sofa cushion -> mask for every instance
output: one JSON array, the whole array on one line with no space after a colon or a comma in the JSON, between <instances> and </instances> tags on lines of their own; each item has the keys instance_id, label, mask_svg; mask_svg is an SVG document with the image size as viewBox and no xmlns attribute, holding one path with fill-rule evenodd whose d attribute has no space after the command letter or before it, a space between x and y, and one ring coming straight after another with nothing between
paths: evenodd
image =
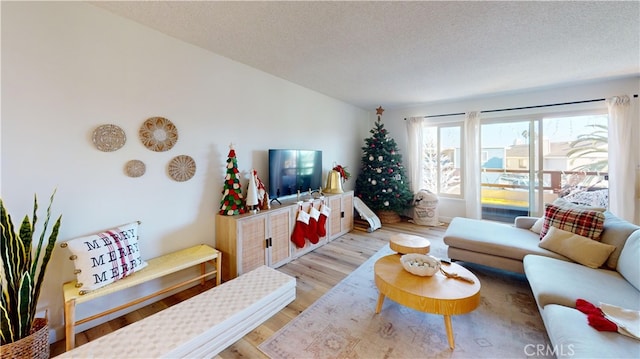
<instances>
[{"instance_id":1,"label":"sofa cushion","mask_svg":"<svg viewBox=\"0 0 640 359\"><path fill-rule=\"evenodd\" d=\"M561 197L554 200L552 204L558 207L569 209L588 210L601 212L605 212L605 208L599 207L593 207L591 206L572 203ZM545 217L543 213L543 216L538 219L530 228L530 230L536 233L540 234L543 227Z\"/></svg>"},{"instance_id":2,"label":"sofa cushion","mask_svg":"<svg viewBox=\"0 0 640 359\"><path fill-rule=\"evenodd\" d=\"M444 243L451 247L464 249L468 251L489 254L498 257L504 257L522 261L525 255L532 253L556 258L564 260L568 260L566 257L545 249L538 246L539 242L538 235L530 231L502 223L457 217L451 221L444 236Z\"/></svg>"},{"instance_id":3,"label":"sofa cushion","mask_svg":"<svg viewBox=\"0 0 640 359\"><path fill-rule=\"evenodd\" d=\"M553 346L554 354L559 358L638 358L640 350L638 341L627 336L614 332L601 332L589 326L586 315L575 309L561 305L549 304L541 312L548 335ZM532 356L530 352L528 354L525 347L525 355Z\"/></svg>"},{"instance_id":4,"label":"sofa cushion","mask_svg":"<svg viewBox=\"0 0 640 359\"><path fill-rule=\"evenodd\" d=\"M539 307L543 308L549 304L558 304L570 307L575 307L575 301L580 298L593 303L603 302L634 310L640 310L640 292L633 286L619 273L613 270L603 269L594 269L579 264L536 255L529 255L524 258L524 267L526 276Z\"/></svg>"},{"instance_id":5,"label":"sofa cushion","mask_svg":"<svg viewBox=\"0 0 640 359\"><path fill-rule=\"evenodd\" d=\"M640 291L640 230L635 230L628 238L621 253L617 263L617 271L632 285L638 290Z\"/></svg>"},{"instance_id":6,"label":"sofa cushion","mask_svg":"<svg viewBox=\"0 0 640 359\"><path fill-rule=\"evenodd\" d=\"M595 211L563 208L552 204L545 204L545 217L543 227L540 233L540 240L545 236L550 227L554 227L593 239L599 239L602 231L605 217L603 213Z\"/></svg>"},{"instance_id":7,"label":"sofa cushion","mask_svg":"<svg viewBox=\"0 0 640 359\"><path fill-rule=\"evenodd\" d=\"M610 211L604 212L605 218L604 226L600 241L607 244L614 245L616 248L607 261L606 265L612 269L616 269L617 265L618 259L627 239L632 233L640 228L640 226L638 226L613 215Z\"/></svg>"},{"instance_id":8,"label":"sofa cushion","mask_svg":"<svg viewBox=\"0 0 640 359\"><path fill-rule=\"evenodd\" d=\"M566 231L553 227L551 227L543 239L540 241L539 246L567 257L578 263L593 268L597 268L603 265L615 248L614 246L606 244Z\"/></svg>"}]
</instances>

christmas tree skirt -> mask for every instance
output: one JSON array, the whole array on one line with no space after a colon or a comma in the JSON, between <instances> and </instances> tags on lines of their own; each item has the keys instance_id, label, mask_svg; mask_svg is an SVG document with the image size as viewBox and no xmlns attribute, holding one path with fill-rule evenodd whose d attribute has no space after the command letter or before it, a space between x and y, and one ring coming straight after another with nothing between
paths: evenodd
<instances>
[{"instance_id":1,"label":"christmas tree skirt","mask_svg":"<svg viewBox=\"0 0 640 359\"><path fill-rule=\"evenodd\" d=\"M396 212L392 211L385 210L381 210L376 212L377 216L379 217L380 221L382 224L386 224L397 223L401 221L401 218Z\"/></svg>"}]
</instances>

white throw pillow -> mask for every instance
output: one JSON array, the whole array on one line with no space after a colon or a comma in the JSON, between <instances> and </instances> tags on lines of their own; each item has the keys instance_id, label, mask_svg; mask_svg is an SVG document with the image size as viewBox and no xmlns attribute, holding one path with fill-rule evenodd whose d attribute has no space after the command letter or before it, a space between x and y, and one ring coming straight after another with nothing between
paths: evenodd
<instances>
[{"instance_id":1,"label":"white throw pillow","mask_svg":"<svg viewBox=\"0 0 640 359\"><path fill-rule=\"evenodd\" d=\"M640 252L640 229L632 233L628 238L619 257L617 264L617 271L633 286L640 291L640 262L638 259L638 255Z\"/></svg>"},{"instance_id":2,"label":"white throw pillow","mask_svg":"<svg viewBox=\"0 0 640 359\"><path fill-rule=\"evenodd\" d=\"M81 294L94 290L123 278L147 266L146 262L142 259L138 241L138 222L134 222L99 233L67 241L66 245L72 254L71 258L74 262L75 270L78 282L76 286Z\"/></svg>"},{"instance_id":3,"label":"white throw pillow","mask_svg":"<svg viewBox=\"0 0 640 359\"><path fill-rule=\"evenodd\" d=\"M606 244L566 231L554 227L550 227L547 233L540 242L539 247L558 253L578 263L593 268L598 268L602 266L616 247L611 245Z\"/></svg>"}]
</instances>

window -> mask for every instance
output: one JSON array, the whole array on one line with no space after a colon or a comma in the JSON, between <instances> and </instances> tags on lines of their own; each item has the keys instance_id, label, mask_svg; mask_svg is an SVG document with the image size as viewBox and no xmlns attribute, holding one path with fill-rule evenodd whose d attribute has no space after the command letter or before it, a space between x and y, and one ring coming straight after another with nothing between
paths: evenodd
<instances>
[{"instance_id":1,"label":"window","mask_svg":"<svg viewBox=\"0 0 640 359\"><path fill-rule=\"evenodd\" d=\"M542 215L543 205L560 197L564 197L573 202L603 207L607 207L608 201L607 114L592 114L586 115L566 114L558 117L531 116L527 118L500 119L496 120L486 119L481 122L481 150L488 153L488 159L483 157L481 183L482 218L510 222L518 215Z\"/></svg>"},{"instance_id":2,"label":"window","mask_svg":"<svg viewBox=\"0 0 640 359\"><path fill-rule=\"evenodd\" d=\"M422 187L440 196L451 197L462 197L462 175L461 171L462 135L462 123L449 123L437 125L429 124L423 128L424 157L423 169L423 183Z\"/></svg>"}]
</instances>

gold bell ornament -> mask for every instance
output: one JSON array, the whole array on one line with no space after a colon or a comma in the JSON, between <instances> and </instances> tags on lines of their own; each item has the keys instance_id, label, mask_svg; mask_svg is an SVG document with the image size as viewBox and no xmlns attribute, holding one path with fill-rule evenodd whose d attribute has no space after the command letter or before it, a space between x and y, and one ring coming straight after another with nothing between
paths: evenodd
<instances>
[{"instance_id":1,"label":"gold bell ornament","mask_svg":"<svg viewBox=\"0 0 640 359\"><path fill-rule=\"evenodd\" d=\"M338 194L344 192L342 186L342 180L341 176L339 172L332 169L328 174L326 185L326 188L322 191L326 193Z\"/></svg>"}]
</instances>

